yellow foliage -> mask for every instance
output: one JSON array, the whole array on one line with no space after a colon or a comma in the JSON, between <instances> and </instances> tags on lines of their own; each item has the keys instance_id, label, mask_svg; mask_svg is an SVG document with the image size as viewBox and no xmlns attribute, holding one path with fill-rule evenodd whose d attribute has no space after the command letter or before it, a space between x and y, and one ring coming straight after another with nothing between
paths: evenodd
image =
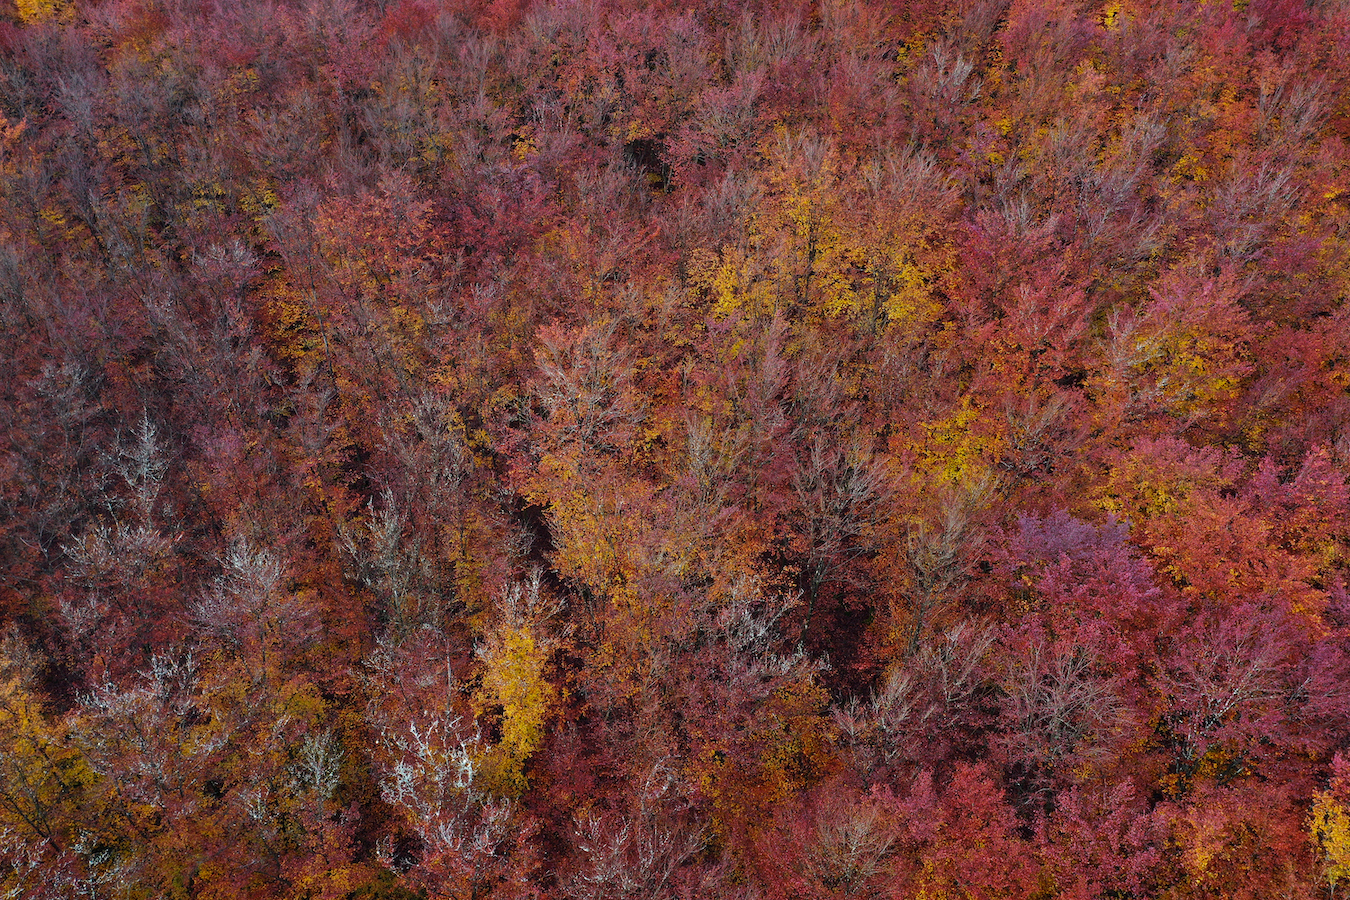
<instances>
[{"instance_id":1,"label":"yellow foliage","mask_svg":"<svg viewBox=\"0 0 1350 900\"><path fill-rule=\"evenodd\" d=\"M256 183L242 193L239 201L242 209L260 225L280 206L281 201L274 189L266 179L259 179Z\"/></svg>"},{"instance_id":2,"label":"yellow foliage","mask_svg":"<svg viewBox=\"0 0 1350 900\"><path fill-rule=\"evenodd\" d=\"M48 235L53 239L66 240L78 240L77 233L71 226L70 220L62 210L54 206L45 206L39 212L39 217L46 229Z\"/></svg>"},{"instance_id":3,"label":"yellow foliage","mask_svg":"<svg viewBox=\"0 0 1350 900\"><path fill-rule=\"evenodd\" d=\"M1226 817L1211 807L1205 806L1192 811L1187 818L1187 844L1183 856L1183 861L1188 872L1196 882L1201 883L1207 881L1211 863L1217 857L1222 855L1227 845L1225 834L1228 824Z\"/></svg>"},{"instance_id":4,"label":"yellow foliage","mask_svg":"<svg viewBox=\"0 0 1350 900\"><path fill-rule=\"evenodd\" d=\"M1165 336L1159 344L1156 358L1162 362L1152 368L1158 374L1165 396L1174 412L1183 418L1198 411L1227 405L1240 393L1240 381L1231 375L1215 374L1216 363L1226 362L1233 352L1220 336L1196 328L1178 331Z\"/></svg>"},{"instance_id":5,"label":"yellow foliage","mask_svg":"<svg viewBox=\"0 0 1350 900\"><path fill-rule=\"evenodd\" d=\"M282 358L294 364L318 365L324 352L323 334L314 314L311 300L301 291L287 281L277 281L263 292L263 305L269 340Z\"/></svg>"},{"instance_id":6,"label":"yellow foliage","mask_svg":"<svg viewBox=\"0 0 1350 900\"><path fill-rule=\"evenodd\" d=\"M0 656L0 755L0 823L36 838L48 839L69 825L64 814L83 790L96 782L97 778L79 754L62 744L52 724L48 722L39 704L24 685L23 679L9 659Z\"/></svg>"},{"instance_id":7,"label":"yellow foliage","mask_svg":"<svg viewBox=\"0 0 1350 900\"><path fill-rule=\"evenodd\" d=\"M631 517L624 512L621 499L603 497L592 491L578 478L569 478L564 484L566 489L548 497L551 524L557 539L557 554L555 563L561 572L586 584L598 594L606 594L612 585L621 585L635 575L635 563L631 556L631 539L634 527Z\"/></svg>"},{"instance_id":8,"label":"yellow foliage","mask_svg":"<svg viewBox=\"0 0 1350 900\"><path fill-rule=\"evenodd\" d=\"M1190 486L1162 477L1156 477L1147 471L1133 467L1113 466L1109 473L1106 491L1097 503L1106 511L1116 515L1129 515L1153 518L1173 514L1189 500Z\"/></svg>"},{"instance_id":9,"label":"yellow foliage","mask_svg":"<svg viewBox=\"0 0 1350 900\"><path fill-rule=\"evenodd\" d=\"M922 874L918 880L917 892L914 896L914 900L949 900L952 896L940 883L943 879L938 875L936 867L932 861L925 858L922 862Z\"/></svg>"},{"instance_id":10,"label":"yellow foliage","mask_svg":"<svg viewBox=\"0 0 1350 900\"><path fill-rule=\"evenodd\" d=\"M750 721L738 727L734 735L711 729L711 733L700 733L701 747L691 756L689 774L711 806L710 824L714 832L725 837L732 822L742 821L754 828L771 816L771 810L818 783L836 769L839 763L834 750L836 735L827 716L828 693L809 679L784 685L763 700Z\"/></svg>"},{"instance_id":11,"label":"yellow foliage","mask_svg":"<svg viewBox=\"0 0 1350 900\"><path fill-rule=\"evenodd\" d=\"M522 767L543 743L546 722L554 700L554 688L543 675L549 652L547 644L537 638L529 624L508 624L499 628L480 652L486 664L481 686L476 696L476 704L481 714L494 707L501 707L500 740L482 762L486 787L498 793L516 795L527 787Z\"/></svg>"},{"instance_id":12,"label":"yellow foliage","mask_svg":"<svg viewBox=\"0 0 1350 900\"><path fill-rule=\"evenodd\" d=\"M932 297L923 271L909 259L902 259L892 277L894 286L883 302L883 307L889 327L908 331L916 331L930 328L941 316L942 308Z\"/></svg>"},{"instance_id":13,"label":"yellow foliage","mask_svg":"<svg viewBox=\"0 0 1350 900\"><path fill-rule=\"evenodd\" d=\"M761 780L767 790L769 803L779 803L807 788L833 768L832 739L828 722L822 713L828 704L827 696L821 687L809 681L785 686L775 692L770 703L771 714L762 735L765 745L759 761Z\"/></svg>"},{"instance_id":14,"label":"yellow foliage","mask_svg":"<svg viewBox=\"0 0 1350 900\"><path fill-rule=\"evenodd\" d=\"M772 285L745 254L736 247L724 247L718 255L703 249L693 251L687 264L690 283L705 292L712 299L714 313L721 319L739 312L752 317L771 316L775 307L775 298Z\"/></svg>"},{"instance_id":15,"label":"yellow foliage","mask_svg":"<svg viewBox=\"0 0 1350 900\"><path fill-rule=\"evenodd\" d=\"M69 6L68 0L16 0L16 9L19 17L24 25L34 25L58 19L63 21L68 18Z\"/></svg>"},{"instance_id":16,"label":"yellow foliage","mask_svg":"<svg viewBox=\"0 0 1350 900\"><path fill-rule=\"evenodd\" d=\"M790 268L778 274L782 283L793 283L803 302L815 306L829 318L858 313L860 304L853 280L865 262L867 254L862 247L851 245L844 237L838 223L837 204L831 195L833 187L824 181L831 170L828 166L812 185L792 185L780 202L782 214L795 240L796 253L784 261Z\"/></svg>"},{"instance_id":17,"label":"yellow foliage","mask_svg":"<svg viewBox=\"0 0 1350 900\"><path fill-rule=\"evenodd\" d=\"M1193 150L1186 153L1176 161L1172 169L1174 180L1178 182L1186 181L1203 182L1209 177L1209 170L1204 167L1199 153Z\"/></svg>"},{"instance_id":18,"label":"yellow foliage","mask_svg":"<svg viewBox=\"0 0 1350 900\"><path fill-rule=\"evenodd\" d=\"M192 191L192 206L198 210L220 210L224 209L229 196L226 187L221 183L217 181L208 183L200 183L193 186Z\"/></svg>"},{"instance_id":19,"label":"yellow foliage","mask_svg":"<svg viewBox=\"0 0 1350 900\"><path fill-rule=\"evenodd\" d=\"M990 476L990 467L984 460L998 452L1000 441L993 433L980 433L982 410L966 396L950 415L921 424L926 439L914 477L925 481L936 480L952 484L975 483Z\"/></svg>"},{"instance_id":20,"label":"yellow foliage","mask_svg":"<svg viewBox=\"0 0 1350 900\"><path fill-rule=\"evenodd\" d=\"M1220 494L1230 486L1231 480L1222 468L1222 463L1216 460L1208 468L1179 470L1163 468L1151 457L1130 455L1111 467L1098 505L1108 512L1137 521L1177 515L1195 516L1197 508L1213 507L1215 494Z\"/></svg>"},{"instance_id":21,"label":"yellow foliage","mask_svg":"<svg viewBox=\"0 0 1350 900\"><path fill-rule=\"evenodd\" d=\"M21 119L15 123L0 116L0 150L6 155L12 153L26 127L26 119Z\"/></svg>"},{"instance_id":22,"label":"yellow foliage","mask_svg":"<svg viewBox=\"0 0 1350 900\"><path fill-rule=\"evenodd\" d=\"M537 152L537 147L532 135L527 132L518 135L513 139L512 156L518 160L525 160Z\"/></svg>"},{"instance_id":23,"label":"yellow foliage","mask_svg":"<svg viewBox=\"0 0 1350 900\"><path fill-rule=\"evenodd\" d=\"M304 874L296 879L294 886L297 897L349 897L360 881L364 881L368 877L368 873L362 869L351 865L342 865L337 867Z\"/></svg>"},{"instance_id":24,"label":"yellow foliage","mask_svg":"<svg viewBox=\"0 0 1350 900\"><path fill-rule=\"evenodd\" d=\"M1311 814L1310 829L1320 855L1320 863L1323 875L1334 892L1337 882L1350 877L1350 809L1336 800L1329 791L1315 795Z\"/></svg>"},{"instance_id":25,"label":"yellow foliage","mask_svg":"<svg viewBox=\"0 0 1350 900\"><path fill-rule=\"evenodd\" d=\"M905 208L887 214L883 221L862 211L868 201L858 197L857 160L844 161L836 150L807 135L794 135L783 128L763 151L771 170L768 189L746 223L746 245L692 251L686 265L689 282L711 300L714 314L723 318L738 315L756 319L787 311L792 318L860 319L874 334L879 327L892 325L899 329L919 331L936 321L942 311L929 292L933 272L919 264L935 252L928 239L932 220Z\"/></svg>"}]
</instances>

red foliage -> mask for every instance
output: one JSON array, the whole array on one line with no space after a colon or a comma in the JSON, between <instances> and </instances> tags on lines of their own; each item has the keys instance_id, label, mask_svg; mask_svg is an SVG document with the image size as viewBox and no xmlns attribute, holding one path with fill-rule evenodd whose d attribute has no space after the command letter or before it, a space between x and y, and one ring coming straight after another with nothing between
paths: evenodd
<instances>
[{"instance_id":1,"label":"red foliage","mask_svg":"<svg viewBox=\"0 0 1350 900\"><path fill-rule=\"evenodd\" d=\"M235 5L127 0L16 0L0 10L0 617L0 894L237 897L862 897L1319 896L1337 876L1308 814L1350 737L1350 336L1345 286L1350 218L1350 17L1332 3L1014 0L906 3L565 0L255 0Z\"/></svg>"}]
</instances>

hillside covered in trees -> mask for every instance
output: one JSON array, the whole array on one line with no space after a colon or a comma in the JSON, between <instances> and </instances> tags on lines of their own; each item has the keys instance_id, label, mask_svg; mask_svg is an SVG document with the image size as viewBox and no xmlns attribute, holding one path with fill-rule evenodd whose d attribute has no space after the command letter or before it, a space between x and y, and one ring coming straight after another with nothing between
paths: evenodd
<instances>
[{"instance_id":1,"label":"hillside covered in trees","mask_svg":"<svg viewBox=\"0 0 1350 900\"><path fill-rule=\"evenodd\" d=\"M491 0L3 0L0 24L0 891L5 900L408 900L1333 898L1350 888L1350 9L1346 0L763 0Z\"/></svg>"}]
</instances>

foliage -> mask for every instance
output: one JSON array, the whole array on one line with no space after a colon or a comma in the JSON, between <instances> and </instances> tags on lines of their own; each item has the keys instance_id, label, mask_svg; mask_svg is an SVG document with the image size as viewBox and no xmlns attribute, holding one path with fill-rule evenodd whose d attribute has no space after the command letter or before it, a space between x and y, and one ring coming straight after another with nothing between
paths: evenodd
<instances>
[{"instance_id":1,"label":"foliage","mask_svg":"<svg viewBox=\"0 0 1350 900\"><path fill-rule=\"evenodd\" d=\"M1348 884L1346 757L1350 734L1350 9L1282 0L691 1L574 0L252 0L231 4L128 0L16 0L0 12L0 893L17 898L399 898L1334 897Z\"/></svg>"}]
</instances>

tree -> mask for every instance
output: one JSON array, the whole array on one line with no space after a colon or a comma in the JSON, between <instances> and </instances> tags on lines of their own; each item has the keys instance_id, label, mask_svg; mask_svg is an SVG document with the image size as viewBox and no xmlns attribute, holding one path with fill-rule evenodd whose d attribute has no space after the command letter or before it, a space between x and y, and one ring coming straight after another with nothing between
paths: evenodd
<instances>
[{"instance_id":1,"label":"tree","mask_svg":"<svg viewBox=\"0 0 1350 900\"><path fill-rule=\"evenodd\" d=\"M960 762L954 767L945 792L935 791L932 771L920 771L901 796L878 791L891 810L898 827L897 860L904 860L904 867L896 866L894 890L935 893L965 891L976 896L1022 896L1036 883L1036 863L1030 846L1019 838L1016 817L995 783L980 766Z\"/></svg>"},{"instance_id":2,"label":"tree","mask_svg":"<svg viewBox=\"0 0 1350 900\"><path fill-rule=\"evenodd\" d=\"M912 655L918 651L928 629L934 625L935 614L952 609L968 578L969 567L980 544L977 517L993 490L993 480L977 477L973 482L944 488L941 504L906 527L900 576L904 579L902 593L891 611L892 622L906 655Z\"/></svg>"},{"instance_id":3,"label":"tree","mask_svg":"<svg viewBox=\"0 0 1350 900\"><path fill-rule=\"evenodd\" d=\"M484 668L481 685L475 699L480 714L500 709L498 725L499 741L483 759L482 782L487 789L507 797L518 796L528 786L523 767L544 743L545 729L556 701L555 690L547 678L545 669L557 639L546 630L549 621L563 610L561 602L549 598L543 591L541 574L536 570L527 583L512 586L499 597L496 611L499 620L475 651Z\"/></svg>"},{"instance_id":4,"label":"tree","mask_svg":"<svg viewBox=\"0 0 1350 900\"><path fill-rule=\"evenodd\" d=\"M660 900L681 896L692 890L718 890L717 872L700 867L696 861L705 848L708 837L682 805L675 791L677 774L665 762L656 763L630 798L632 808L623 812L581 811L575 812L571 836L579 861L566 880L567 895L578 900L626 900L639 897Z\"/></svg>"},{"instance_id":5,"label":"tree","mask_svg":"<svg viewBox=\"0 0 1350 900\"><path fill-rule=\"evenodd\" d=\"M87 793L97 784L98 777L66 742L58 724L51 722L33 692L36 658L12 627L5 635L0 650L0 727L7 751L0 763L0 872L0 885L17 897L36 898L53 891L88 889L94 897L105 894L107 882L117 882L118 862L109 855L100 856L98 849L81 836L81 809Z\"/></svg>"},{"instance_id":6,"label":"tree","mask_svg":"<svg viewBox=\"0 0 1350 900\"><path fill-rule=\"evenodd\" d=\"M493 747L478 725L473 723L448 655L428 654L422 640L433 635L424 632L400 643L388 638L367 662L371 674L370 699L367 716L375 740L374 765L381 797L395 812L394 826L382 837L379 851L384 864L406 873L409 883L440 898L483 897L500 885L520 884L531 868L528 846L530 824L516 803L487 784L484 765L492 759Z\"/></svg>"},{"instance_id":7,"label":"tree","mask_svg":"<svg viewBox=\"0 0 1350 900\"><path fill-rule=\"evenodd\" d=\"M833 718L843 737L852 747L859 770L870 774L877 766L891 768L904 763L920 763L933 767L968 750L971 741L985 723L984 705L991 688L986 672L986 658L998 637L991 624L968 621L956 624L923 644L914 655L900 658L889 667L866 704L853 699L835 707Z\"/></svg>"},{"instance_id":8,"label":"tree","mask_svg":"<svg viewBox=\"0 0 1350 900\"><path fill-rule=\"evenodd\" d=\"M1309 826L1315 841L1316 859L1320 879L1325 880L1333 898L1338 883L1350 877L1350 812L1346 807L1347 771L1348 767L1345 759L1339 752L1333 759L1331 779L1327 789L1314 795Z\"/></svg>"}]
</instances>

